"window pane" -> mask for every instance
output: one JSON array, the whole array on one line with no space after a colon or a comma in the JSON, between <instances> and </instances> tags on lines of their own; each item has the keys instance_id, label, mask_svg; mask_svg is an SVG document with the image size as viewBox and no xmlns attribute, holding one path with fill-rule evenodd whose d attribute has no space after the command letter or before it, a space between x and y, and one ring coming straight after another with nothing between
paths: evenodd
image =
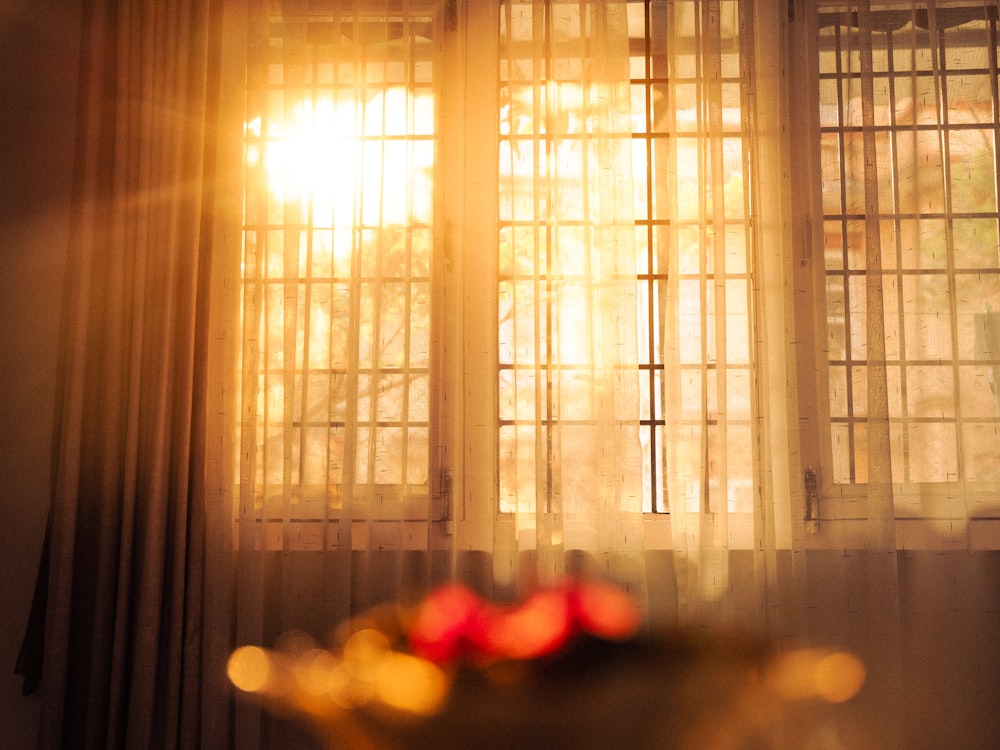
<instances>
[{"instance_id":1,"label":"window pane","mask_svg":"<svg viewBox=\"0 0 1000 750\"><path fill-rule=\"evenodd\" d=\"M430 390L430 280L433 246L433 172L435 164L435 114L433 44L424 36L432 19L418 14L370 17L353 12L341 18L307 17L286 24L258 18L252 23L245 136L244 314L247 330L260 322L259 353L247 347L244 372L259 372L241 385L244 401L261 385L256 409L242 425L244 435L257 434L256 492L302 498L298 507L320 515L340 505L343 484L386 486L389 495L426 494L429 469Z\"/></svg>"},{"instance_id":2,"label":"window pane","mask_svg":"<svg viewBox=\"0 0 1000 750\"><path fill-rule=\"evenodd\" d=\"M750 358L749 224L745 190L739 2L724 0L716 13L705 13L694 0L666 2L628 2L631 148L634 192L636 288L645 510L668 511L665 477L680 461L697 460L704 436L717 442L730 464L714 466L709 488L684 487L680 494L694 498L704 489L741 511L749 509L749 494L737 478L751 475L750 458L738 449L750 419L750 385L745 368ZM524 495L545 484L513 449L518 441L541 439L536 432L553 423L547 438L570 446L574 432L558 420L591 420L593 385L566 361L587 362L594 349L587 327L590 290L586 287L588 177L577 173L589 156L586 143L564 137L575 132L571 108L567 122L547 127L544 107L580 96L581 59L567 53L566 41L585 28L579 20L587 5L559 5L557 15L531 14L513 3L501 13L500 120L499 382L501 421L501 508L513 509ZM538 57L517 43L533 23L550 23L551 54ZM547 101L534 101L532 87L523 84L537 78L559 81L543 90ZM667 417L674 405L687 424L668 424ZM569 318L580 322L572 326L558 325ZM555 176L555 189L541 189ZM668 405L668 391L680 402Z\"/></svg>"},{"instance_id":3,"label":"window pane","mask_svg":"<svg viewBox=\"0 0 1000 750\"><path fill-rule=\"evenodd\" d=\"M995 479L985 466L986 452L973 441L979 438L995 448L998 419L992 367L1000 358L1000 335L994 345L994 310L1000 310L996 136L997 88L996 14L984 12L973 21L931 7L906 19L873 12L872 138L876 148L876 165L865 164L858 32L847 16L822 16L818 51L820 140L825 247L828 386L835 482L863 482L867 480L866 415L869 335L883 336L887 362L893 479L910 482L944 482ZM885 319L870 330L870 294L880 294ZM878 190L878 216L867 215L865 189L874 185ZM881 244L879 266L868 266L872 227Z\"/></svg>"}]
</instances>

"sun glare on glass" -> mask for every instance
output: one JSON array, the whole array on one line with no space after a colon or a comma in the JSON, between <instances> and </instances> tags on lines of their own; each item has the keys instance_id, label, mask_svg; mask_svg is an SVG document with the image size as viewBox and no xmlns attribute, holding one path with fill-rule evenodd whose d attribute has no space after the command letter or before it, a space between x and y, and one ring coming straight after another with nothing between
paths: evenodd
<instances>
[{"instance_id":1,"label":"sun glare on glass","mask_svg":"<svg viewBox=\"0 0 1000 750\"><path fill-rule=\"evenodd\" d=\"M313 226L401 225L430 221L433 141L429 136L434 132L433 98L429 95L415 95L402 87L386 89L363 102L335 101L327 96L301 100L289 107L282 118L271 118L263 129L260 117L247 123L247 166L252 169L263 167L263 176L269 196L285 205L298 205Z\"/></svg>"}]
</instances>

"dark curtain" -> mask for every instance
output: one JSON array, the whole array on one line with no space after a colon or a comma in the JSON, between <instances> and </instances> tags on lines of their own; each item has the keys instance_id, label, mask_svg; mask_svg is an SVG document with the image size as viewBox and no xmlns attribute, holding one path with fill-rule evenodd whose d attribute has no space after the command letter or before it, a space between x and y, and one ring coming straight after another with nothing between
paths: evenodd
<instances>
[{"instance_id":1,"label":"dark curtain","mask_svg":"<svg viewBox=\"0 0 1000 750\"><path fill-rule=\"evenodd\" d=\"M221 25L219 0L84 0L73 208L61 339L50 518L33 616L18 665L28 690L37 682L42 699L40 748L194 748L217 744L226 724L225 694L216 690L222 677L206 670L208 624L205 617L205 422L209 274L212 256L212 179Z\"/></svg>"}]
</instances>

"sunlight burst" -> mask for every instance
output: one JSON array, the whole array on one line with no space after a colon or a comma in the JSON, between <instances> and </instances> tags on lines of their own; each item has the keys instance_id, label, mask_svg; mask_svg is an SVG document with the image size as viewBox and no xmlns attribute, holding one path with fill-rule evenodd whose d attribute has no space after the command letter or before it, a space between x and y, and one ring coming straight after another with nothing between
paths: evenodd
<instances>
[{"instance_id":1,"label":"sunlight burst","mask_svg":"<svg viewBox=\"0 0 1000 750\"><path fill-rule=\"evenodd\" d=\"M272 118L263 128L259 117L245 125L250 138L245 155L250 169L262 166L269 196L286 206L304 211L301 218L315 227L355 227L359 225L403 225L431 220L434 114L432 97L396 87L380 92L362 103L336 100L322 96L297 102L288 109L285 119Z\"/></svg>"}]
</instances>

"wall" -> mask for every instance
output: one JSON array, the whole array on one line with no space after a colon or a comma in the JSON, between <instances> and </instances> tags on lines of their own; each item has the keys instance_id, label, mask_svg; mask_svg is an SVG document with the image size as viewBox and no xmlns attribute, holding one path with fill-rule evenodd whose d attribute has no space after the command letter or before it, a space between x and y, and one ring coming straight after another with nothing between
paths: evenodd
<instances>
[{"instance_id":1,"label":"wall","mask_svg":"<svg viewBox=\"0 0 1000 750\"><path fill-rule=\"evenodd\" d=\"M56 363L56 344L68 223L67 211L71 181L80 22L79 0L0 0L0 229L0 447L0 647L0 733L5 750L34 747L38 718L37 698L22 698L20 679L12 673L28 614L48 505L48 479Z\"/></svg>"}]
</instances>

